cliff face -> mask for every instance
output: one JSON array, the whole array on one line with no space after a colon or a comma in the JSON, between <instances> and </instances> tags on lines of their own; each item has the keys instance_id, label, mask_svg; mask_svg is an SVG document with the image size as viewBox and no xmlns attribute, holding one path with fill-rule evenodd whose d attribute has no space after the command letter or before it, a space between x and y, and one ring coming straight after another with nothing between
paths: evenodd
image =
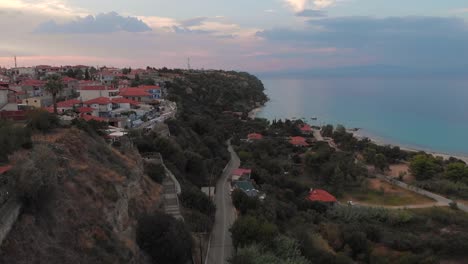
<instances>
[{"instance_id":1,"label":"cliff face","mask_svg":"<svg viewBox=\"0 0 468 264\"><path fill-rule=\"evenodd\" d=\"M137 151L129 145L116 149L109 146L101 139L90 136L84 132L76 129L63 129L45 137L41 136L34 139L36 146L28 157L19 158L18 165L27 160L32 175L35 170L56 175L54 186L48 193L39 195L46 201L31 209L31 205L26 205L23 212L2 245L0 251L0 263L147 263L135 242L135 232L137 217L147 212L153 211L159 206L161 187L143 174L143 162ZM23 173L22 177L28 177L28 173ZM53 166L52 173L48 171Z\"/></svg>"}]
</instances>

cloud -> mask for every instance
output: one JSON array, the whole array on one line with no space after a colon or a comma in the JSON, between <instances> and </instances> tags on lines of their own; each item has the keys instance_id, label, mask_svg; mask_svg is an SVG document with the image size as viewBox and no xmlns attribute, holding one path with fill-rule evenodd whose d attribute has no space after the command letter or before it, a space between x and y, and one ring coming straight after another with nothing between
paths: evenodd
<instances>
[{"instance_id":1,"label":"cloud","mask_svg":"<svg viewBox=\"0 0 468 264\"><path fill-rule=\"evenodd\" d=\"M203 24L201 23L209 18L207 17L195 17L197 18L188 19L180 22L181 26L186 27L197 26Z\"/></svg>"},{"instance_id":2,"label":"cloud","mask_svg":"<svg viewBox=\"0 0 468 264\"><path fill-rule=\"evenodd\" d=\"M463 19L455 18L423 17L397 17L383 18L361 17L340 17L307 21L308 26L305 30L276 29L261 31L256 35L268 41L272 41L286 45L322 47L335 47L339 49L353 50L355 54L374 58L378 63L385 64L421 67L429 67L434 66L441 67L466 65L468 60L468 28Z\"/></svg>"},{"instance_id":3,"label":"cloud","mask_svg":"<svg viewBox=\"0 0 468 264\"><path fill-rule=\"evenodd\" d=\"M305 17L311 17L309 18L318 17L326 17L326 12L325 12L321 10L317 10L307 9L296 13L296 16Z\"/></svg>"},{"instance_id":4,"label":"cloud","mask_svg":"<svg viewBox=\"0 0 468 264\"><path fill-rule=\"evenodd\" d=\"M89 15L85 17L79 17L72 21L60 24L52 20L41 24L35 30L36 33L69 33L73 34L94 33L106 33L122 31L131 32L140 32L149 31L152 29L141 20L135 17L124 17L114 12L95 15L95 16Z\"/></svg>"},{"instance_id":5,"label":"cloud","mask_svg":"<svg viewBox=\"0 0 468 264\"><path fill-rule=\"evenodd\" d=\"M333 5L338 1L336 0L284 0L287 5L294 11L297 12L301 12L307 9L321 9L329 7Z\"/></svg>"},{"instance_id":6,"label":"cloud","mask_svg":"<svg viewBox=\"0 0 468 264\"><path fill-rule=\"evenodd\" d=\"M81 16L89 14L87 11L81 8L73 7L67 5L66 1L62 0L36 0L32 1L24 0L5 0L0 2L0 9L13 10L22 10L20 11L39 13L39 14L48 15L60 17Z\"/></svg>"}]
</instances>

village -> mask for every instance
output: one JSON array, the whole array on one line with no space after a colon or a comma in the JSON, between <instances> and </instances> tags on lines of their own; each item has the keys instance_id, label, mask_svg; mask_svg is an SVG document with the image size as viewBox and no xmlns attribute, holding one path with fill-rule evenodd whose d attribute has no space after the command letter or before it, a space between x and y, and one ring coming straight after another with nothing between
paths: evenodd
<instances>
[{"instance_id":1,"label":"village","mask_svg":"<svg viewBox=\"0 0 468 264\"><path fill-rule=\"evenodd\" d=\"M82 65L60 67L44 65L31 67L0 68L0 112L1 118L19 121L25 120L27 110L36 109L42 109L54 113L53 96L46 88L47 80L52 76L59 76L63 87L57 95L57 112L61 121L66 122L79 118L87 121L92 120L106 123L113 128L111 136L120 136L124 134L125 129L146 127L159 121L164 121L175 109L175 105L165 101L165 82L170 81L182 74L148 67L144 69L140 69L105 67L94 67Z\"/></svg>"}]
</instances>

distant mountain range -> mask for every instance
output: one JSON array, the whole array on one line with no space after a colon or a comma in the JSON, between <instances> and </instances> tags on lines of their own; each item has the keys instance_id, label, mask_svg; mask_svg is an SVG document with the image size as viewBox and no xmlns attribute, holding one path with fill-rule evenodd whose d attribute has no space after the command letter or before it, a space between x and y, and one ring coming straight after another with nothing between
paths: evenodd
<instances>
[{"instance_id":1,"label":"distant mountain range","mask_svg":"<svg viewBox=\"0 0 468 264\"><path fill-rule=\"evenodd\" d=\"M296 78L329 77L421 77L425 76L442 77L468 77L468 66L464 67L442 68L425 68L427 69L405 67L386 65L366 65L364 66L355 66L331 68L297 70L292 70L256 73L258 76L272 78L276 77L281 78L287 77Z\"/></svg>"}]
</instances>

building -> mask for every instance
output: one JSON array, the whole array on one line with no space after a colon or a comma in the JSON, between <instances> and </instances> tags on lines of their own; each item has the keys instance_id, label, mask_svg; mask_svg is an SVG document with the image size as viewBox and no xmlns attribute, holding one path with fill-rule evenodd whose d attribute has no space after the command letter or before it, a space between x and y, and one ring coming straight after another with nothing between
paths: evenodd
<instances>
[{"instance_id":1,"label":"building","mask_svg":"<svg viewBox=\"0 0 468 264\"><path fill-rule=\"evenodd\" d=\"M127 110L134 109L139 108L137 107L141 104L139 102L121 97L116 97L118 98L112 98L111 100L114 106L114 108L127 109Z\"/></svg>"},{"instance_id":2,"label":"building","mask_svg":"<svg viewBox=\"0 0 468 264\"><path fill-rule=\"evenodd\" d=\"M309 135L313 133L313 130L311 126L307 124L304 124L300 126L299 129L301 130L302 134Z\"/></svg>"},{"instance_id":3,"label":"building","mask_svg":"<svg viewBox=\"0 0 468 264\"><path fill-rule=\"evenodd\" d=\"M161 99L162 97L162 90L160 86L154 85L141 85L136 88L143 89L147 92L151 94L153 99Z\"/></svg>"},{"instance_id":4,"label":"building","mask_svg":"<svg viewBox=\"0 0 468 264\"><path fill-rule=\"evenodd\" d=\"M58 113L63 113L70 110L75 110L81 106L82 102L80 100L74 99L69 100L60 102L57 103L57 109ZM53 106L51 106L52 108L53 111Z\"/></svg>"},{"instance_id":5,"label":"building","mask_svg":"<svg viewBox=\"0 0 468 264\"><path fill-rule=\"evenodd\" d=\"M122 88L124 89L120 89L120 91L119 95L127 99L133 100L139 102L150 103L154 101L155 99L151 93L142 88Z\"/></svg>"},{"instance_id":6,"label":"building","mask_svg":"<svg viewBox=\"0 0 468 264\"><path fill-rule=\"evenodd\" d=\"M300 137L299 136L295 137L291 137L289 143L297 147L306 147L310 145L307 143L305 138L304 137Z\"/></svg>"},{"instance_id":7,"label":"building","mask_svg":"<svg viewBox=\"0 0 468 264\"><path fill-rule=\"evenodd\" d=\"M258 133L251 133L250 135L249 133L247 137L248 141L252 141L261 140L263 139L263 135Z\"/></svg>"},{"instance_id":8,"label":"building","mask_svg":"<svg viewBox=\"0 0 468 264\"><path fill-rule=\"evenodd\" d=\"M27 93L29 97L40 97L45 95L44 89L46 82L44 81L32 79L28 79L21 82L21 89Z\"/></svg>"},{"instance_id":9,"label":"building","mask_svg":"<svg viewBox=\"0 0 468 264\"><path fill-rule=\"evenodd\" d=\"M232 174L231 177L232 182L238 181L241 180L250 180L252 170L251 169L247 169L239 168L240 169L235 169Z\"/></svg>"},{"instance_id":10,"label":"building","mask_svg":"<svg viewBox=\"0 0 468 264\"><path fill-rule=\"evenodd\" d=\"M83 105L91 108L96 109L99 117L108 118L110 118L113 107L111 99L107 97L100 97L85 101L83 103Z\"/></svg>"},{"instance_id":11,"label":"building","mask_svg":"<svg viewBox=\"0 0 468 264\"><path fill-rule=\"evenodd\" d=\"M0 86L0 110L5 111L17 111L18 109L16 97L16 93L15 91L10 89L3 86Z\"/></svg>"},{"instance_id":12,"label":"building","mask_svg":"<svg viewBox=\"0 0 468 264\"><path fill-rule=\"evenodd\" d=\"M21 104L25 106L29 106L37 108L44 108L49 106L53 103L52 98L51 96L39 96L37 97L31 97L24 99L23 99Z\"/></svg>"},{"instance_id":13,"label":"building","mask_svg":"<svg viewBox=\"0 0 468 264\"><path fill-rule=\"evenodd\" d=\"M101 97L110 98L117 97L119 94L119 90L118 88L114 88L107 86L102 85L94 86L91 85L87 86L80 86L79 90L78 91L79 95L79 99L83 101L86 101Z\"/></svg>"},{"instance_id":14,"label":"building","mask_svg":"<svg viewBox=\"0 0 468 264\"><path fill-rule=\"evenodd\" d=\"M62 78L62 81L64 85L65 86L63 90L60 94L60 96L63 96L68 98L71 97L76 94L78 89L79 89L79 81L76 79L69 77L68 78L67 76Z\"/></svg>"},{"instance_id":15,"label":"building","mask_svg":"<svg viewBox=\"0 0 468 264\"><path fill-rule=\"evenodd\" d=\"M236 181L233 185L233 190L237 190L238 189L244 192L247 196L252 197L256 197L259 195L259 191L255 189L255 188L252 183L253 182L247 181Z\"/></svg>"},{"instance_id":16,"label":"building","mask_svg":"<svg viewBox=\"0 0 468 264\"><path fill-rule=\"evenodd\" d=\"M325 190L317 189L315 190L311 190L307 199L310 201L315 202L334 203L338 202L337 201L337 199L332 195L326 191Z\"/></svg>"}]
</instances>

